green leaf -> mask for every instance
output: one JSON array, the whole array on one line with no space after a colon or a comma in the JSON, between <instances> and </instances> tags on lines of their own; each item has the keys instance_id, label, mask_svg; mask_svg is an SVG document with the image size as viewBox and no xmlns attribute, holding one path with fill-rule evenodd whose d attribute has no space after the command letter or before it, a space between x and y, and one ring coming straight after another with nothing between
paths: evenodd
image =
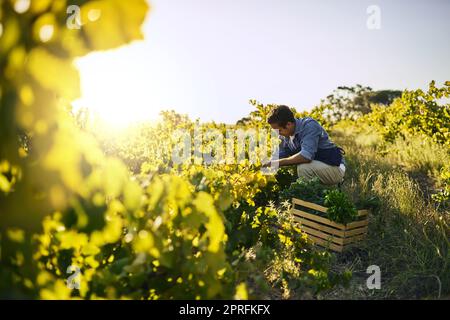
<instances>
[{"instance_id":1,"label":"green leaf","mask_svg":"<svg viewBox=\"0 0 450 320\"><path fill-rule=\"evenodd\" d=\"M124 204L126 208L132 211L140 208L142 200L142 190L140 186L135 182L134 181L130 181L125 185L124 192Z\"/></svg>"},{"instance_id":2,"label":"green leaf","mask_svg":"<svg viewBox=\"0 0 450 320\"><path fill-rule=\"evenodd\" d=\"M149 7L145 0L101 0L97 1L91 1L82 6L81 10L83 29L87 38L88 42L94 50L104 50L114 48L134 40L142 39L143 37L141 30L141 26L144 21ZM100 12L99 18L92 21L92 12Z\"/></svg>"},{"instance_id":3,"label":"green leaf","mask_svg":"<svg viewBox=\"0 0 450 320\"><path fill-rule=\"evenodd\" d=\"M80 78L77 70L70 60L60 58L52 54L44 48L39 47L32 50L28 56L27 68L28 72L36 81L39 84L46 89L55 92L60 97L66 98L69 101L74 100L80 96Z\"/></svg>"}]
</instances>

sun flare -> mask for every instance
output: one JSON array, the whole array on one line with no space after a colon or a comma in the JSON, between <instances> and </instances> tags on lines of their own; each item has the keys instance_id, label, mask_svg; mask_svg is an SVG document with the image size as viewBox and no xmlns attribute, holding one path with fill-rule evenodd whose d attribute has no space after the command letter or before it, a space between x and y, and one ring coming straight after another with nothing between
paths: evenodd
<instances>
[{"instance_id":1,"label":"sun flare","mask_svg":"<svg viewBox=\"0 0 450 320\"><path fill-rule=\"evenodd\" d=\"M160 97L157 90L151 90L151 84L148 80L148 76L142 65L140 60L133 57L133 51L131 46L115 50L91 54L76 61L76 65L80 71L81 83L81 96L78 100L74 101L74 108L86 108L98 118L110 125L117 127L121 127L129 125L136 122L145 121L152 121L156 120L161 109L160 105L163 98Z\"/></svg>"}]
</instances>

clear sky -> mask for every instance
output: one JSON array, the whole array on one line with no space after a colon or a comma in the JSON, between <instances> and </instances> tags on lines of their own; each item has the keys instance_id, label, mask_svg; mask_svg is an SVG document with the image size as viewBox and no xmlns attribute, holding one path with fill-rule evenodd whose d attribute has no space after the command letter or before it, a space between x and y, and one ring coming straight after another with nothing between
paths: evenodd
<instances>
[{"instance_id":1,"label":"clear sky","mask_svg":"<svg viewBox=\"0 0 450 320\"><path fill-rule=\"evenodd\" d=\"M247 100L254 99L264 103L286 104L301 110L311 108L338 86L361 84L377 89L406 89L425 88L433 78L440 85L446 80L450 80L450 0L413 1L409 0L317 0L313 1L291 0L150 0L151 10L144 26L145 40L110 52L93 54L79 62L82 77L83 103L115 119L141 120L145 118L153 118L163 109L172 109L206 121L233 123L245 116L252 110ZM367 13L369 5L377 5L380 10L380 29L371 30L367 26L367 21L373 12Z\"/></svg>"}]
</instances>

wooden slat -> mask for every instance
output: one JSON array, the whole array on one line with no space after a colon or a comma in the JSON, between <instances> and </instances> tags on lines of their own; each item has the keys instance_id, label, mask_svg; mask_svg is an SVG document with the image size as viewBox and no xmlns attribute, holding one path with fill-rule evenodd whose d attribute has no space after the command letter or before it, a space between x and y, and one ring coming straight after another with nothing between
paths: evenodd
<instances>
[{"instance_id":1,"label":"wooden slat","mask_svg":"<svg viewBox=\"0 0 450 320\"><path fill-rule=\"evenodd\" d=\"M304 226L303 225L301 229L309 235L312 235L320 238L326 241L330 241L341 245L345 244L344 239L345 238L334 237L334 236L320 231L315 229Z\"/></svg>"},{"instance_id":2,"label":"wooden slat","mask_svg":"<svg viewBox=\"0 0 450 320\"><path fill-rule=\"evenodd\" d=\"M363 227L354 229L347 231L345 231L345 236L346 238L349 237L360 234L365 233L367 232L368 228L369 227L365 226Z\"/></svg>"},{"instance_id":3,"label":"wooden slat","mask_svg":"<svg viewBox=\"0 0 450 320\"><path fill-rule=\"evenodd\" d=\"M341 230L345 230L346 228L344 225L335 223L330 220L326 218L304 212L304 211L293 208L291 209L293 214L310 220L322 223L323 224L337 228Z\"/></svg>"},{"instance_id":4,"label":"wooden slat","mask_svg":"<svg viewBox=\"0 0 450 320\"><path fill-rule=\"evenodd\" d=\"M338 252L342 252L343 248L343 246L334 244L330 242L324 240L310 235L308 235L308 238L315 244L322 245L320 246L326 247Z\"/></svg>"},{"instance_id":5,"label":"wooden slat","mask_svg":"<svg viewBox=\"0 0 450 320\"><path fill-rule=\"evenodd\" d=\"M366 216L369 214L369 211L364 209L365 210L358 210L358 215L359 217Z\"/></svg>"},{"instance_id":6,"label":"wooden slat","mask_svg":"<svg viewBox=\"0 0 450 320\"><path fill-rule=\"evenodd\" d=\"M348 230L353 229L359 227L368 225L368 221L369 220L365 219L364 220L353 222L346 225L346 229Z\"/></svg>"},{"instance_id":7,"label":"wooden slat","mask_svg":"<svg viewBox=\"0 0 450 320\"><path fill-rule=\"evenodd\" d=\"M308 234L308 238L311 239L314 244L318 244L324 247L327 247L334 250L335 251L341 252L348 247L364 239L364 235L362 235L354 237L347 239L344 241L344 245L338 244L336 244L332 242L313 235Z\"/></svg>"},{"instance_id":8,"label":"wooden slat","mask_svg":"<svg viewBox=\"0 0 450 320\"><path fill-rule=\"evenodd\" d=\"M367 229L367 227L360 228L345 232L345 237L341 237L326 233L316 229L303 225L302 224L301 229L308 234L316 236L325 240L328 240L338 244L342 245L358 241L365 237Z\"/></svg>"},{"instance_id":9,"label":"wooden slat","mask_svg":"<svg viewBox=\"0 0 450 320\"><path fill-rule=\"evenodd\" d=\"M294 215L294 221L301 223L301 229L306 233L313 243L330 249L337 252L342 252L346 247L364 239L367 234L368 226L368 215L370 214L370 210L358 210L358 217L362 218L362 220L351 222L346 225L334 222L324 217L314 214L309 213L299 209L296 209L295 205L298 205L325 213L327 212L327 208L313 203L304 201L300 199L293 198L292 201L293 204L291 213Z\"/></svg>"},{"instance_id":10,"label":"wooden slat","mask_svg":"<svg viewBox=\"0 0 450 320\"><path fill-rule=\"evenodd\" d=\"M312 209L325 213L327 212L327 208L317 204L309 202L304 201L299 199L293 198L292 200L294 204L296 204Z\"/></svg>"},{"instance_id":11,"label":"wooden slat","mask_svg":"<svg viewBox=\"0 0 450 320\"><path fill-rule=\"evenodd\" d=\"M338 236L343 237L345 236L345 232L340 230L325 226L325 225L317 223L307 219L302 218L298 216L294 215L294 220L302 224L303 225L309 226L322 231Z\"/></svg>"},{"instance_id":12,"label":"wooden slat","mask_svg":"<svg viewBox=\"0 0 450 320\"><path fill-rule=\"evenodd\" d=\"M358 242L364 239L365 238L365 234L361 234L359 235L344 239L344 248L347 245L357 242Z\"/></svg>"}]
</instances>

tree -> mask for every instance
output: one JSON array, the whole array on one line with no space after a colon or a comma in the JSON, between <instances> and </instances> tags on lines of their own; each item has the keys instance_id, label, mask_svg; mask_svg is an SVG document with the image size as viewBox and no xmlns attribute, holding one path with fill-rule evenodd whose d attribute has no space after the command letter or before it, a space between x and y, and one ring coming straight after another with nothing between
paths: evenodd
<instances>
[{"instance_id":1,"label":"tree","mask_svg":"<svg viewBox=\"0 0 450 320\"><path fill-rule=\"evenodd\" d=\"M401 97L401 91L393 90L387 90L373 91L372 88L363 86L358 84L352 87L340 86L324 99L321 102L322 105L328 106L326 114L327 118L332 122L335 123L343 119L355 119L372 111L372 104L390 105L395 98Z\"/></svg>"}]
</instances>

